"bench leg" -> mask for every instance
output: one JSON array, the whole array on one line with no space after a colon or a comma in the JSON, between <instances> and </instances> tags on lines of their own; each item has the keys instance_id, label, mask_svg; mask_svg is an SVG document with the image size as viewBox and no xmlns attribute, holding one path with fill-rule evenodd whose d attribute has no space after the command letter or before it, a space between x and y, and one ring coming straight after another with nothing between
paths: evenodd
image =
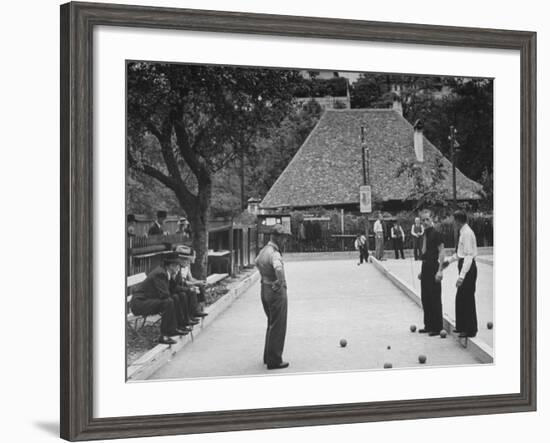
<instances>
[{"instance_id":1,"label":"bench leg","mask_svg":"<svg viewBox=\"0 0 550 443\"><path fill-rule=\"evenodd\" d=\"M140 328L139 329L139 330L143 329L146 324L147 318L147 316L142 316L142 323Z\"/></svg>"}]
</instances>

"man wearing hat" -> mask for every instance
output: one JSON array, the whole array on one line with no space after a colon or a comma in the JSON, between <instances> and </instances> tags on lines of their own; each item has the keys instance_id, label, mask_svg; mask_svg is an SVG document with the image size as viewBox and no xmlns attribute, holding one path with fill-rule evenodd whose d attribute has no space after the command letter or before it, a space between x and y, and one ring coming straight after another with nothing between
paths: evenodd
<instances>
[{"instance_id":1,"label":"man wearing hat","mask_svg":"<svg viewBox=\"0 0 550 443\"><path fill-rule=\"evenodd\" d=\"M181 217L178 222L178 227L176 233L176 234L180 234L184 236L185 240L186 239L190 238L190 233L191 235L189 222L186 217Z\"/></svg>"},{"instance_id":2,"label":"man wearing hat","mask_svg":"<svg viewBox=\"0 0 550 443\"><path fill-rule=\"evenodd\" d=\"M161 235L165 235L165 232L163 226L165 221L167 217L167 212L163 210L159 210L158 212L157 210L157 218L153 224L151 226L148 231L148 235L150 236Z\"/></svg>"},{"instance_id":3,"label":"man wearing hat","mask_svg":"<svg viewBox=\"0 0 550 443\"><path fill-rule=\"evenodd\" d=\"M181 261L181 265L178 271L170 282L171 286L171 291L178 296L182 305L182 310L186 323L192 325L197 324L199 318L208 316L199 308L199 302L206 301L200 297L200 293L198 286L206 283L201 280L195 280L192 276L190 272L191 256L181 252L180 247L176 247L175 251L178 252Z\"/></svg>"},{"instance_id":4,"label":"man wearing hat","mask_svg":"<svg viewBox=\"0 0 550 443\"><path fill-rule=\"evenodd\" d=\"M134 214L128 214L127 217L127 233L128 237L135 237L136 218L135 218Z\"/></svg>"},{"instance_id":5,"label":"man wearing hat","mask_svg":"<svg viewBox=\"0 0 550 443\"><path fill-rule=\"evenodd\" d=\"M186 326L181 314L181 308L180 303L177 297L173 296L170 290L170 281L176 274L179 270L181 261L178 252L171 252L166 255L162 265L154 269L148 274L146 279L139 285L138 289L134 292L130 305L132 312L136 315L152 315L161 314L161 319L159 344L172 344L177 343L170 337L175 336L188 334L189 330Z\"/></svg>"},{"instance_id":6,"label":"man wearing hat","mask_svg":"<svg viewBox=\"0 0 550 443\"><path fill-rule=\"evenodd\" d=\"M255 263L261 275L261 298L263 307L268 320L265 341L263 360L268 369L282 369L288 367L289 363L283 361L282 357L286 333L287 319L287 287L283 263L280 250L286 240L286 233L282 225L277 224L270 227L270 240L262 249L256 259Z\"/></svg>"}]
</instances>

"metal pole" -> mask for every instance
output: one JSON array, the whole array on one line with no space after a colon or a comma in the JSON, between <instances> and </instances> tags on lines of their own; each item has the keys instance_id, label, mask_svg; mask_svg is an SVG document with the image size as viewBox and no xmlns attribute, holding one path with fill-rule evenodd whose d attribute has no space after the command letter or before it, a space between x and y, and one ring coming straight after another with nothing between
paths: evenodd
<instances>
[{"instance_id":1,"label":"metal pole","mask_svg":"<svg viewBox=\"0 0 550 443\"><path fill-rule=\"evenodd\" d=\"M341 242L341 249L343 252L344 248L344 237L343 237L345 229L344 216L344 210L345 209L341 208L341 235L342 233Z\"/></svg>"},{"instance_id":2,"label":"metal pole","mask_svg":"<svg viewBox=\"0 0 550 443\"><path fill-rule=\"evenodd\" d=\"M367 183L367 176L365 164L365 145L364 132L364 128L365 127L361 126L361 140L362 156L362 160L363 180L363 184L366 185Z\"/></svg>"},{"instance_id":3,"label":"metal pole","mask_svg":"<svg viewBox=\"0 0 550 443\"><path fill-rule=\"evenodd\" d=\"M453 201L454 209L457 209L457 204L456 181L456 170L455 147L455 138L456 130L452 124L450 127L450 141L452 168L452 177L453 197Z\"/></svg>"},{"instance_id":4,"label":"metal pole","mask_svg":"<svg viewBox=\"0 0 550 443\"><path fill-rule=\"evenodd\" d=\"M371 184L370 177L370 150L368 149L366 149L367 161L367 180L366 184L369 185Z\"/></svg>"}]
</instances>

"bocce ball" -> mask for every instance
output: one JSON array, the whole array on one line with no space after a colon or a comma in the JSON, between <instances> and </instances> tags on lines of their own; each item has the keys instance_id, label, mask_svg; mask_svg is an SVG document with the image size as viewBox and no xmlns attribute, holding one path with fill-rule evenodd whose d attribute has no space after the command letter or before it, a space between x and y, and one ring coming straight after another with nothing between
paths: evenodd
<instances>
[{"instance_id":1,"label":"bocce ball","mask_svg":"<svg viewBox=\"0 0 550 443\"><path fill-rule=\"evenodd\" d=\"M391 348L390 344L389 346L388 344L387 349L390 350Z\"/></svg>"},{"instance_id":2,"label":"bocce ball","mask_svg":"<svg viewBox=\"0 0 550 443\"><path fill-rule=\"evenodd\" d=\"M425 363L427 359L425 355L419 355L418 359L419 363L423 364Z\"/></svg>"},{"instance_id":3,"label":"bocce ball","mask_svg":"<svg viewBox=\"0 0 550 443\"><path fill-rule=\"evenodd\" d=\"M415 332L416 330L416 325L412 324L414 325L410 325L410 330L411 332Z\"/></svg>"},{"instance_id":4,"label":"bocce ball","mask_svg":"<svg viewBox=\"0 0 550 443\"><path fill-rule=\"evenodd\" d=\"M340 346L342 347L346 347L347 345L347 340L345 339L341 339L340 342Z\"/></svg>"},{"instance_id":5,"label":"bocce ball","mask_svg":"<svg viewBox=\"0 0 550 443\"><path fill-rule=\"evenodd\" d=\"M384 364L384 369L387 369L392 368L392 363L387 362L385 363Z\"/></svg>"},{"instance_id":6,"label":"bocce ball","mask_svg":"<svg viewBox=\"0 0 550 443\"><path fill-rule=\"evenodd\" d=\"M440 337L442 338L446 338L447 336L447 331L443 329L440 332Z\"/></svg>"},{"instance_id":7,"label":"bocce ball","mask_svg":"<svg viewBox=\"0 0 550 443\"><path fill-rule=\"evenodd\" d=\"M493 327L493 323L492 322L488 322L487 324L487 328L490 329L494 328Z\"/></svg>"}]
</instances>

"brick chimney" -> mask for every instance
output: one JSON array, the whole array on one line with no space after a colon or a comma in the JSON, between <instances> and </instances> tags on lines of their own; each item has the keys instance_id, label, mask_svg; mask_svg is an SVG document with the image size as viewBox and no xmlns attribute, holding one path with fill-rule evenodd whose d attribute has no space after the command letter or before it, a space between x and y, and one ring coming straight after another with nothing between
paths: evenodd
<instances>
[{"instance_id":1,"label":"brick chimney","mask_svg":"<svg viewBox=\"0 0 550 443\"><path fill-rule=\"evenodd\" d=\"M423 137L423 123L419 118L414 125L414 149L417 162L424 162Z\"/></svg>"},{"instance_id":2,"label":"brick chimney","mask_svg":"<svg viewBox=\"0 0 550 443\"><path fill-rule=\"evenodd\" d=\"M391 88L393 95L392 109L397 112L401 115L403 115L403 109L401 99L401 87L398 85L392 85Z\"/></svg>"}]
</instances>

